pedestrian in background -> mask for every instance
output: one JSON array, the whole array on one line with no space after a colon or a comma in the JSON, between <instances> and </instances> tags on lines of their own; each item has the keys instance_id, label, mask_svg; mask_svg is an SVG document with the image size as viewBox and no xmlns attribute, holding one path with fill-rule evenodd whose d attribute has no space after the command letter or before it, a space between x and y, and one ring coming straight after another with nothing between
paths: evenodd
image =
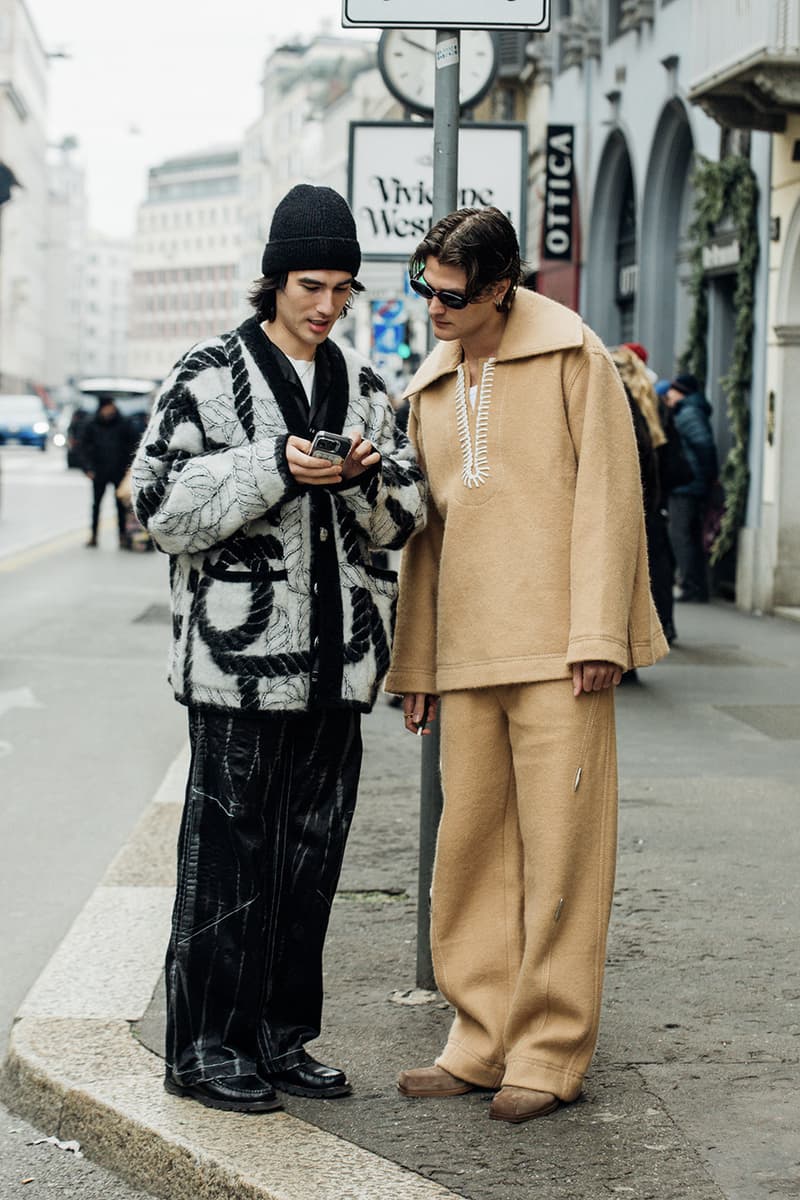
<instances>
[{"instance_id":1,"label":"pedestrian in background","mask_svg":"<svg viewBox=\"0 0 800 1200\"><path fill-rule=\"evenodd\" d=\"M704 603L709 600L708 562L704 539L704 523L712 490L718 476L718 460L710 419L711 407L704 395L696 378L690 374L680 374L672 380L664 396L664 403L670 411L683 453L691 472L691 479L672 488L669 502L671 538L677 562L680 589L678 601Z\"/></svg>"},{"instance_id":2,"label":"pedestrian in background","mask_svg":"<svg viewBox=\"0 0 800 1200\"><path fill-rule=\"evenodd\" d=\"M667 442L659 414L658 400L646 362L646 350L638 344L619 346L610 352L618 370L628 397L634 424L642 483L651 589L657 612L667 641L671 645L675 639L673 583L675 570L675 559L668 533L668 515L661 482L660 456Z\"/></svg>"},{"instance_id":3,"label":"pedestrian in background","mask_svg":"<svg viewBox=\"0 0 800 1200\"><path fill-rule=\"evenodd\" d=\"M256 314L238 328L192 347L164 384L132 471L137 513L158 547L170 555L174 639L170 677L177 699L188 707L191 760L179 849L177 893L166 965L167 1017L165 1089L213 1108L259 1113L280 1107L275 1091L330 1099L350 1093L344 1071L319 1063L305 1049L321 1030L323 945L357 792L361 760L360 716L372 708L389 659L397 584L395 574L373 567L372 552L401 546L424 519L424 481L408 441L397 429L383 384L360 354L329 339L336 321L350 306L361 258L354 220L345 200L330 188L299 185L277 205L262 262L263 275L250 294ZM318 457L313 442L324 431L329 458ZM339 457L331 448L346 430Z\"/></svg>"},{"instance_id":4,"label":"pedestrian in background","mask_svg":"<svg viewBox=\"0 0 800 1200\"><path fill-rule=\"evenodd\" d=\"M128 546L125 505L115 493L127 472L136 449L138 438L132 423L120 413L111 397L100 396L95 416L85 425L80 442L79 455L84 472L92 482L92 500L91 533L86 547L96 548L98 544L99 516L104 495L109 485L113 488L116 508L119 546L125 550Z\"/></svg>"},{"instance_id":5,"label":"pedestrian in background","mask_svg":"<svg viewBox=\"0 0 800 1200\"><path fill-rule=\"evenodd\" d=\"M521 268L517 235L504 213L491 209L459 209L434 226L410 260L411 287L426 299L438 344L411 381L409 432L430 485L428 524L404 551L396 639L387 689L403 696L405 729L423 733L442 699L442 775L445 800L434 867L431 940L437 985L456 1010L449 1038L435 1065L403 1070L397 1082L406 1096L451 1097L478 1087L496 1089L490 1117L516 1123L541 1116L579 1096L597 1037L608 922L614 881L617 801L614 689L626 669L655 662L667 649L650 596L641 487L630 413L619 376L602 344L574 312L518 286Z\"/></svg>"},{"instance_id":6,"label":"pedestrian in background","mask_svg":"<svg viewBox=\"0 0 800 1200\"><path fill-rule=\"evenodd\" d=\"M645 373L653 386L655 385L658 379L658 375L649 365L649 352L640 342L627 342L622 344L628 350L632 351L644 366Z\"/></svg>"}]
</instances>

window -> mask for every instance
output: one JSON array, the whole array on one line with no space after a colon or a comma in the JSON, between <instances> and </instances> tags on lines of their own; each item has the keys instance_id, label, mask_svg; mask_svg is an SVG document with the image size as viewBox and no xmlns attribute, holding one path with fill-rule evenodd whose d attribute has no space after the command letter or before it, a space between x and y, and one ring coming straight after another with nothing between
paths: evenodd
<instances>
[{"instance_id":1,"label":"window","mask_svg":"<svg viewBox=\"0 0 800 1200\"><path fill-rule=\"evenodd\" d=\"M610 0L609 13L609 42L629 31L639 29L645 22L654 20L654 12L655 4L654 0Z\"/></svg>"}]
</instances>

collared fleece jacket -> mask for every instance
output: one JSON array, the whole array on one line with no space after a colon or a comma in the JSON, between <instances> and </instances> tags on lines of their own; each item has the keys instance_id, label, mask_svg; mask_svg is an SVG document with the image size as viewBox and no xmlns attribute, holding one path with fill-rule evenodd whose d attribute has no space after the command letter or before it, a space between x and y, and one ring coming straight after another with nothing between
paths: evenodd
<instances>
[{"instance_id":1,"label":"collared fleece jacket","mask_svg":"<svg viewBox=\"0 0 800 1200\"><path fill-rule=\"evenodd\" d=\"M180 360L162 387L132 467L135 510L159 549L169 554L174 634L168 675L178 700L191 706L245 711L303 711L317 707L346 706L368 712L388 666L396 602L396 575L373 564L373 551L401 547L424 520L425 485L411 446L396 426L383 384L360 354L327 340L317 351L317 388L324 389L325 428L333 432L357 429L381 451L381 465L352 483L329 488L298 485L289 471L285 451L288 435L310 436L310 417L300 388L285 378L279 355L254 317L235 330L198 344Z\"/></svg>"},{"instance_id":2,"label":"collared fleece jacket","mask_svg":"<svg viewBox=\"0 0 800 1200\"><path fill-rule=\"evenodd\" d=\"M403 555L397 629L387 691L437 694L455 690L569 677L573 663L605 659L625 669L652 664L668 651L650 595L641 485L631 416L620 378L601 342L572 311L538 295L523 290L516 295L495 361L488 371L488 400L457 404L457 377L463 355L460 342L440 343L422 365L407 390L411 400L409 431L430 486L427 528L412 539ZM479 465L484 482L468 487L463 474L470 463Z\"/></svg>"}]
</instances>

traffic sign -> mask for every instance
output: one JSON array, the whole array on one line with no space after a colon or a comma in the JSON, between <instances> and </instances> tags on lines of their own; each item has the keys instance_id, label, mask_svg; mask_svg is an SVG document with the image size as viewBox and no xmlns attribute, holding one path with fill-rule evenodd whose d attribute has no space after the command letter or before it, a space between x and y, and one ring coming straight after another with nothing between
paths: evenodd
<instances>
[{"instance_id":1,"label":"traffic sign","mask_svg":"<svg viewBox=\"0 0 800 1200\"><path fill-rule=\"evenodd\" d=\"M343 0L342 26L363 26L376 28L493 29L528 29L542 32L550 29L551 17L551 0Z\"/></svg>"},{"instance_id":2,"label":"traffic sign","mask_svg":"<svg viewBox=\"0 0 800 1200\"><path fill-rule=\"evenodd\" d=\"M407 330L407 320L405 306L402 300L395 299L386 301L372 301L373 346L376 351L383 354L400 354L405 342Z\"/></svg>"}]
</instances>

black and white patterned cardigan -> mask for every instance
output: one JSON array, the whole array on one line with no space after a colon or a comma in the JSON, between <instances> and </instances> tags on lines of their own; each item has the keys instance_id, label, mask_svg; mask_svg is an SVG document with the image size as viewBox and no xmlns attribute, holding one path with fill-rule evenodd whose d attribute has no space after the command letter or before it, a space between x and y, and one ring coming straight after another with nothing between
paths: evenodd
<instances>
[{"instance_id":1,"label":"black and white patterned cardigan","mask_svg":"<svg viewBox=\"0 0 800 1200\"><path fill-rule=\"evenodd\" d=\"M426 488L410 444L397 426L382 382L362 356L329 340L317 349L318 379L328 379L325 427L334 433L358 428L381 451L381 465L353 483L329 488L300 486L289 472L284 451L288 435L309 436L308 419L255 317L235 330L199 343L180 360L161 389L132 467L135 511L158 547L169 555L174 637L168 676L179 701L193 706L255 711L303 711L316 706L342 705L368 712L388 668L397 592L396 574L372 564L372 552L401 547L424 522Z\"/></svg>"}]
</instances>

